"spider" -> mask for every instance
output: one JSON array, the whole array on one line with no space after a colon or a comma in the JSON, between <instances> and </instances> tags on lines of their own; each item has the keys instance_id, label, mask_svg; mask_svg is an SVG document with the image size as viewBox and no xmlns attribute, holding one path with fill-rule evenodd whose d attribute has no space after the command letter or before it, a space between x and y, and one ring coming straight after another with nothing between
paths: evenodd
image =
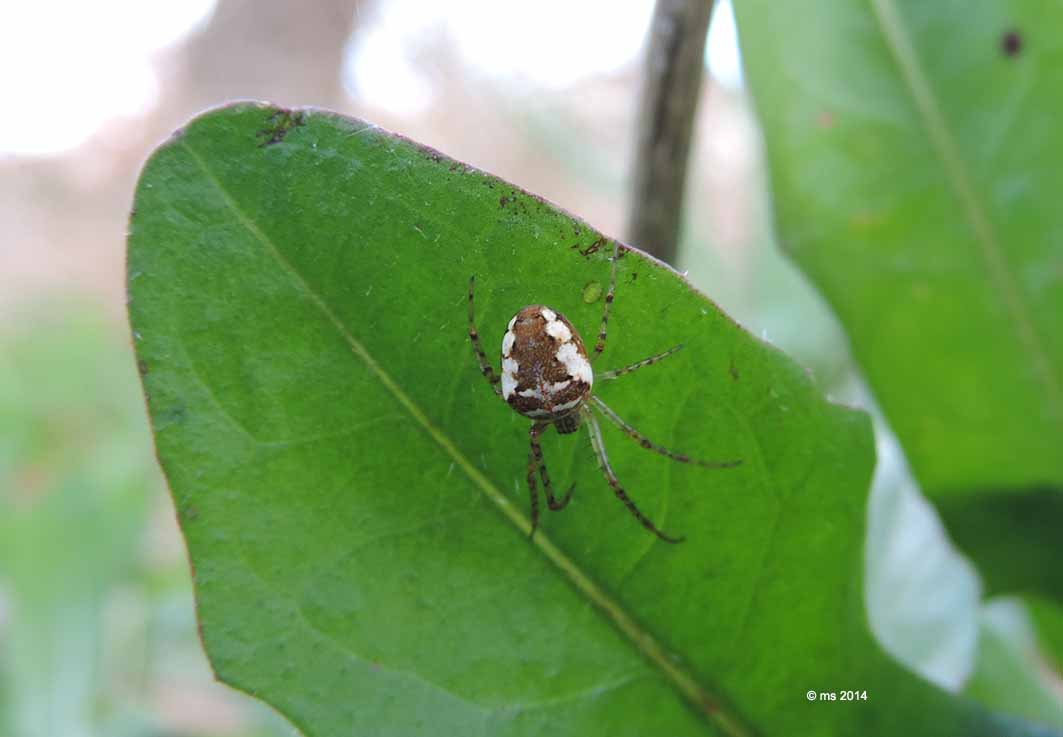
<instances>
[{"instance_id":1,"label":"spider","mask_svg":"<svg viewBox=\"0 0 1063 737\"><path fill-rule=\"evenodd\" d=\"M735 467L742 461L701 461L657 445L628 424L591 391L595 377L590 363L604 351L610 307L613 302L620 245L616 244L611 261L611 274L597 341L590 360L579 334L571 322L560 313L544 305L528 305L518 311L509 322L501 343L501 375L497 374L488 362L481 346L474 318L474 276L470 277L468 292L468 333L482 373L496 394L517 412L533 421L529 431L530 446L527 470L531 509L531 537L535 534L539 521L539 500L536 478L538 472L549 510L562 510L570 501L575 483L560 497L555 497L538 438L552 424L559 434L574 433L582 422L586 424L599 467L617 497L644 527L666 543L680 543L684 538L671 536L661 531L638 508L621 485L609 462L595 409L643 447L676 461L718 469ZM622 368L601 372L599 379L611 380L667 358L681 349L681 344Z\"/></svg>"}]
</instances>

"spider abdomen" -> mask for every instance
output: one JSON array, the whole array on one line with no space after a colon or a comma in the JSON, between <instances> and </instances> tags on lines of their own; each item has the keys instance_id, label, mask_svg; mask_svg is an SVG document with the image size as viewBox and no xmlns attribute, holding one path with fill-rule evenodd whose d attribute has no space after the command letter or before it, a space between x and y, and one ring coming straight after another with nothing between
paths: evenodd
<instances>
[{"instance_id":1,"label":"spider abdomen","mask_svg":"<svg viewBox=\"0 0 1063 737\"><path fill-rule=\"evenodd\" d=\"M557 419L576 411L588 396L593 384L593 372L581 338L574 326L561 314L543 305L531 305L523 308L510 320L502 342L502 396L512 408L524 416L537 419Z\"/></svg>"}]
</instances>

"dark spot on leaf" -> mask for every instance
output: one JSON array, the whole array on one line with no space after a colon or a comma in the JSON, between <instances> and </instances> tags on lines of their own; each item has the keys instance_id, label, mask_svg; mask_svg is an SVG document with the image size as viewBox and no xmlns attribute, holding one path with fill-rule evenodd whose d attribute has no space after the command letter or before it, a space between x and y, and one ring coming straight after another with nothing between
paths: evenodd
<instances>
[{"instance_id":1,"label":"dark spot on leaf","mask_svg":"<svg viewBox=\"0 0 1063 737\"><path fill-rule=\"evenodd\" d=\"M258 132L259 146L263 147L282 142L290 131L305 124L305 115L304 111L275 110L267 119L265 127Z\"/></svg>"},{"instance_id":2,"label":"dark spot on leaf","mask_svg":"<svg viewBox=\"0 0 1063 737\"><path fill-rule=\"evenodd\" d=\"M1001 36L1000 45L1002 52L1009 57L1014 57L1021 53L1023 45L1023 38L1017 30L1012 29L1007 31Z\"/></svg>"},{"instance_id":3,"label":"dark spot on leaf","mask_svg":"<svg viewBox=\"0 0 1063 737\"><path fill-rule=\"evenodd\" d=\"M149 367L146 361L140 358L137 362L138 373L142 376L149 374Z\"/></svg>"},{"instance_id":4,"label":"dark spot on leaf","mask_svg":"<svg viewBox=\"0 0 1063 737\"><path fill-rule=\"evenodd\" d=\"M581 249L579 243L573 244L570 248L578 250L579 253L585 257L587 257L599 251L603 246L607 244L607 239L603 237L600 237L585 248Z\"/></svg>"},{"instance_id":5,"label":"dark spot on leaf","mask_svg":"<svg viewBox=\"0 0 1063 737\"><path fill-rule=\"evenodd\" d=\"M732 380L737 381L740 377L739 372L735 363L733 356L730 361L729 368L729 372L732 378Z\"/></svg>"},{"instance_id":6,"label":"dark spot on leaf","mask_svg":"<svg viewBox=\"0 0 1063 737\"><path fill-rule=\"evenodd\" d=\"M633 283L637 280L638 274L637 272L632 272L629 277L629 283Z\"/></svg>"},{"instance_id":7,"label":"dark spot on leaf","mask_svg":"<svg viewBox=\"0 0 1063 737\"><path fill-rule=\"evenodd\" d=\"M703 711L707 714L714 714L719 711L718 705L708 697L701 698L701 704Z\"/></svg>"},{"instance_id":8,"label":"dark spot on leaf","mask_svg":"<svg viewBox=\"0 0 1063 737\"><path fill-rule=\"evenodd\" d=\"M516 198L513 196L502 195L499 199L499 207L504 208L511 202L515 202Z\"/></svg>"},{"instance_id":9,"label":"dark spot on leaf","mask_svg":"<svg viewBox=\"0 0 1063 737\"><path fill-rule=\"evenodd\" d=\"M821 111L818 116L817 123L821 129L831 129L834 125L835 119L833 114L828 111Z\"/></svg>"}]
</instances>

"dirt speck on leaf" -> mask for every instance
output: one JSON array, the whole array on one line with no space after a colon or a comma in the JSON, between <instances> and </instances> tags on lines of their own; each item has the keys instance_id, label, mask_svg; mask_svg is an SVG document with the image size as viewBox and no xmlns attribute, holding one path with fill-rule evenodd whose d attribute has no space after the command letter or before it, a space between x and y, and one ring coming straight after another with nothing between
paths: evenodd
<instances>
[{"instance_id":1,"label":"dirt speck on leaf","mask_svg":"<svg viewBox=\"0 0 1063 737\"><path fill-rule=\"evenodd\" d=\"M608 242L605 237L600 237L585 248L581 248L579 243L574 244L570 247L577 250L583 257L588 257L602 249Z\"/></svg>"},{"instance_id":2,"label":"dirt speck on leaf","mask_svg":"<svg viewBox=\"0 0 1063 737\"><path fill-rule=\"evenodd\" d=\"M1001 36L1000 43L1000 47L1005 56L1010 57L1016 57L1021 53L1023 46L1023 37L1016 29L1010 29Z\"/></svg>"},{"instance_id":3,"label":"dirt speck on leaf","mask_svg":"<svg viewBox=\"0 0 1063 737\"><path fill-rule=\"evenodd\" d=\"M259 148L282 142L290 131L305 124L305 113L301 111L275 110L267 119L265 127L258 132Z\"/></svg>"}]
</instances>

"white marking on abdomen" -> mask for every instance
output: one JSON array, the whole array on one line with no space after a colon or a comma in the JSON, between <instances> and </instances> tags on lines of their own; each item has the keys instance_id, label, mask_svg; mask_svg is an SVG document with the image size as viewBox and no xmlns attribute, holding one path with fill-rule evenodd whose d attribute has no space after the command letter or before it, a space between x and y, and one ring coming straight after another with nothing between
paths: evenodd
<instances>
[{"instance_id":1,"label":"white marking on abdomen","mask_svg":"<svg viewBox=\"0 0 1063 737\"><path fill-rule=\"evenodd\" d=\"M582 396L574 400L554 406L553 409L555 413L562 412L575 407L580 404L583 400Z\"/></svg>"},{"instance_id":2,"label":"white marking on abdomen","mask_svg":"<svg viewBox=\"0 0 1063 737\"><path fill-rule=\"evenodd\" d=\"M558 349L556 354L557 360L564 364L570 376L593 386L593 372L589 362L579 351L575 343L568 342L562 344Z\"/></svg>"},{"instance_id":3,"label":"white marking on abdomen","mask_svg":"<svg viewBox=\"0 0 1063 737\"><path fill-rule=\"evenodd\" d=\"M546 330L547 334L553 337L562 343L569 342L572 338L571 332L565 323L559 320L546 323Z\"/></svg>"},{"instance_id":4,"label":"white marking on abdomen","mask_svg":"<svg viewBox=\"0 0 1063 737\"><path fill-rule=\"evenodd\" d=\"M518 366L517 362L511 358L505 358L502 363L502 376L501 378L503 398L508 400L515 390L518 382L517 378Z\"/></svg>"}]
</instances>

